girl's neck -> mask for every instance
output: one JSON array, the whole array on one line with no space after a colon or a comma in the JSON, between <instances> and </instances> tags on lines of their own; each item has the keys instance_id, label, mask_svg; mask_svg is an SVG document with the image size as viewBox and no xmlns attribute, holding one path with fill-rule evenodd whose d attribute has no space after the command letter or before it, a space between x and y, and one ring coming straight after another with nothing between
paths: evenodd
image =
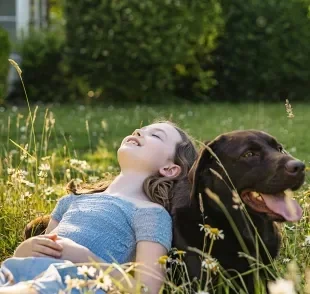
<instances>
[{"instance_id":1,"label":"girl's neck","mask_svg":"<svg viewBox=\"0 0 310 294\"><path fill-rule=\"evenodd\" d=\"M137 200L145 200L150 201L148 197L146 195L143 190L143 183L145 179L149 176L143 173L134 172L130 171L131 172L122 172L116 177L105 191L105 193L118 196L124 197L128 197L133 198Z\"/></svg>"}]
</instances>

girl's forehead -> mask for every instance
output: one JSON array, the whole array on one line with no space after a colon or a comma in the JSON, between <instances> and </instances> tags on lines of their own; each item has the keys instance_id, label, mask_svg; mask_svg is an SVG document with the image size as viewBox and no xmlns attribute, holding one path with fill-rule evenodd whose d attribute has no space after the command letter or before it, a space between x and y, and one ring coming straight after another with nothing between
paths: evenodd
<instances>
[{"instance_id":1,"label":"girl's forehead","mask_svg":"<svg viewBox=\"0 0 310 294\"><path fill-rule=\"evenodd\" d=\"M152 124L145 126L140 129L144 130L151 129L156 129L171 130L175 130L175 128L171 125L167 123L156 123Z\"/></svg>"},{"instance_id":2,"label":"girl's forehead","mask_svg":"<svg viewBox=\"0 0 310 294\"><path fill-rule=\"evenodd\" d=\"M174 142L178 142L182 141L182 138L177 129L172 125L168 123L153 123L155 124L151 124L140 129L145 130L161 130Z\"/></svg>"}]
</instances>

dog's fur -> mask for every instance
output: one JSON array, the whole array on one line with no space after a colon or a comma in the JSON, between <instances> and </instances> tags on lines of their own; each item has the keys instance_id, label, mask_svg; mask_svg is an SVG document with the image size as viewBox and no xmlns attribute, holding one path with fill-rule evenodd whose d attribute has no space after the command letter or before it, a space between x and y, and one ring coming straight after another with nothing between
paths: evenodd
<instances>
[{"instance_id":1,"label":"dog's fur","mask_svg":"<svg viewBox=\"0 0 310 294\"><path fill-rule=\"evenodd\" d=\"M205 223L214 228L222 229L225 236L223 240L215 240L212 248L211 255L218 260L221 266L231 277L236 275L236 271L243 273L251 269L247 258L238 256L238 252L244 251L228 219L216 201L206 193L206 187L217 195L238 228L239 233L247 248L249 255L260 260L263 264L267 265L271 262L261 242L257 241L255 231L244 214L243 210L233 208L232 186L227 176L214 155L216 155L224 167L239 195L248 190L255 191L266 194L276 194L287 189L296 190L303 184L305 175L303 163L295 159L284 151L275 138L263 132L253 130L237 131L224 134L209 142L202 152L191 170L190 175L192 182L192 188L189 206L176 208L173 212L174 228L174 246L179 249L187 251L185 261L191 278L195 277L200 278L201 272L201 255L188 249L189 246L203 251L204 234L198 225L203 223L203 219L200 205L203 205L203 213L205 217ZM246 209L250 216L272 259L277 256L281 240L279 231L274 221L283 222L283 218L276 214L257 212L245 203ZM250 274L243 277L248 293L254 293L255 276ZM206 249L210 244L210 239L206 238ZM236 279L237 286L242 286L241 280ZM200 194L203 203L199 201Z\"/></svg>"},{"instance_id":2,"label":"dog's fur","mask_svg":"<svg viewBox=\"0 0 310 294\"><path fill-rule=\"evenodd\" d=\"M44 234L48 225L50 218L50 216L48 215L43 215L45 216L40 216L34 219L26 225L24 229L23 236L24 240L29 239L30 237L39 235Z\"/></svg>"}]
</instances>

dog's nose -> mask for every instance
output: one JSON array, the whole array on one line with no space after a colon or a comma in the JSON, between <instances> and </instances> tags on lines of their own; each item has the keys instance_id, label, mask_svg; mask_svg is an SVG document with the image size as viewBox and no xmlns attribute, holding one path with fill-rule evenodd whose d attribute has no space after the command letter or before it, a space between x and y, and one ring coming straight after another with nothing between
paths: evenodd
<instances>
[{"instance_id":1,"label":"dog's nose","mask_svg":"<svg viewBox=\"0 0 310 294\"><path fill-rule=\"evenodd\" d=\"M305 169L305 164L302 162L298 160L289 160L285 165L286 170L290 173L295 174L297 174L304 171Z\"/></svg>"}]
</instances>

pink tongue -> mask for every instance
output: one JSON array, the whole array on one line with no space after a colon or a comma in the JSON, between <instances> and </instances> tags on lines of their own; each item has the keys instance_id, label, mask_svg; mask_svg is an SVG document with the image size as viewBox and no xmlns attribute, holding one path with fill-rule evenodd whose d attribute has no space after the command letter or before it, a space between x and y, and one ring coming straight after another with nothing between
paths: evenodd
<instances>
[{"instance_id":1,"label":"pink tongue","mask_svg":"<svg viewBox=\"0 0 310 294\"><path fill-rule=\"evenodd\" d=\"M287 221L288 221L292 222L300 220L302 216L302 210L297 201L289 197L284 195L284 193L281 195L277 195L261 194L264 200L267 207L274 212L280 215Z\"/></svg>"}]
</instances>

